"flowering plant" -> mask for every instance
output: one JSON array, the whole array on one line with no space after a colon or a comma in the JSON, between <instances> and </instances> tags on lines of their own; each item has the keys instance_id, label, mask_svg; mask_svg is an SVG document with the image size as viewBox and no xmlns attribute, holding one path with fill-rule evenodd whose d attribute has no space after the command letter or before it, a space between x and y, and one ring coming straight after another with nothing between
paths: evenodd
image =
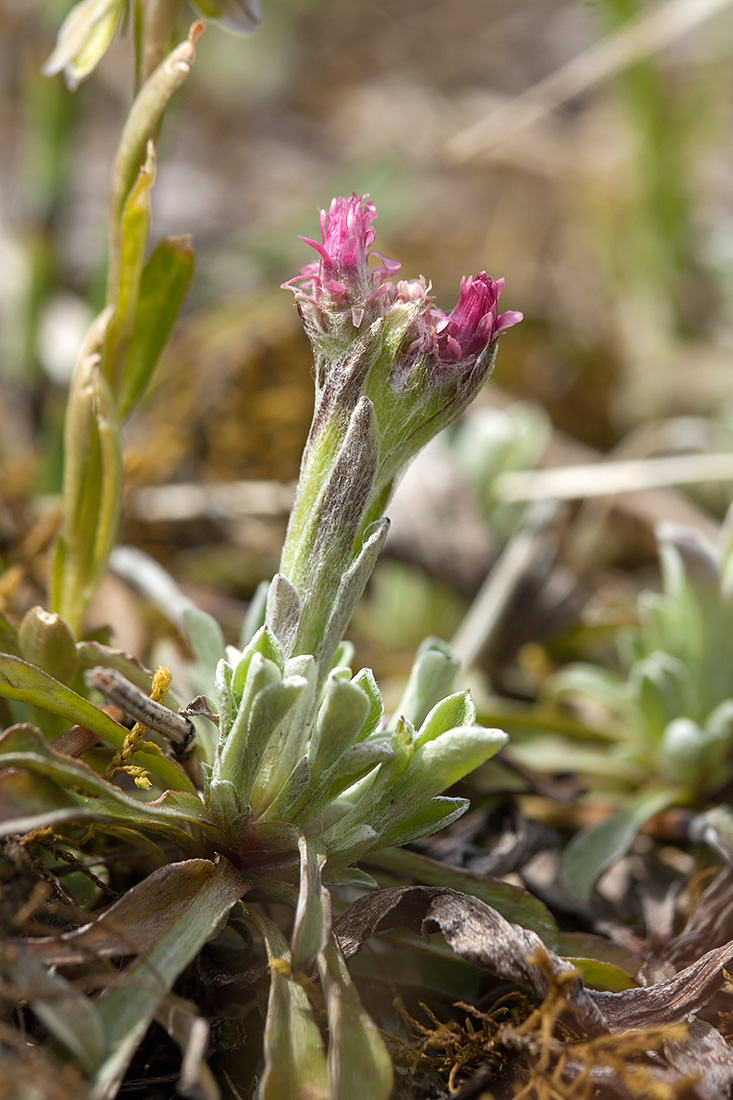
<instances>
[{"instance_id":1,"label":"flowering plant","mask_svg":"<svg viewBox=\"0 0 733 1100\"><path fill-rule=\"evenodd\" d=\"M294 290L296 302L314 352L316 396L313 420L303 457L297 494L281 559L281 575L298 589L301 608L297 646L309 648L320 638L325 662L334 650L361 590L350 600L336 630L328 634L329 610L313 596L314 577L330 575L332 586L355 563L369 526L379 523L400 473L423 445L460 414L476 394L493 367L498 336L522 317L512 310L498 316L497 305L504 280L490 280L485 273L461 281L459 304L448 316L435 306L424 279L393 282L401 266L373 251L375 208L368 196L333 199L328 212L321 211L322 244L305 238L321 257L284 285ZM345 468L361 472L349 487L349 521L337 494ZM387 527L372 528L372 538L382 540ZM336 514L341 534L336 540L331 527Z\"/></svg>"},{"instance_id":2,"label":"flowering plant","mask_svg":"<svg viewBox=\"0 0 733 1100\"><path fill-rule=\"evenodd\" d=\"M328 214L321 212L323 244L310 241L321 257L290 282L316 357L316 404L278 574L269 589L264 623L242 651L231 651L215 673L220 717L219 743L208 778L207 799L224 829L239 833L261 821L288 821L303 828L320 818L327 869L342 868L372 847L403 843L446 824L466 808L465 801L440 797L440 790L495 752L505 735L475 727L475 710L466 692L443 697L457 667L446 651L430 646L420 657L408 696L385 729L381 696L369 669L351 676L341 638L365 585L388 528L382 513L396 478L417 449L462 409L490 370L498 334L521 317L513 312L497 317L496 302L502 286L484 276L462 282L460 303L449 317L435 309L423 280L395 285L383 276L396 274L400 265L384 259L372 270L370 256L376 210L368 197L334 198ZM270 718L256 733L251 729L254 713L267 697ZM447 666L442 676L426 676L421 664L427 656Z\"/></svg>"},{"instance_id":3,"label":"flowering plant","mask_svg":"<svg viewBox=\"0 0 733 1100\"><path fill-rule=\"evenodd\" d=\"M316 360L316 404L279 569L264 602L254 602L237 647L226 646L217 621L193 609L184 618L197 665L190 670L190 689L206 694L176 714L169 705L170 674L160 669L148 698L146 674L133 659L98 644L74 640L114 539L121 473L120 410L127 412L152 372L162 339L149 340L150 302L160 302L160 286L145 274L156 262L176 288L175 308L157 315L167 334L191 274L190 246L163 242L164 260L142 260L154 166L152 144L123 140L115 174L109 303L88 337L72 387L66 438L65 518L56 555L53 613L31 609L18 628L1 618L0 690L14 718L0 739L0 833L23 834L31 846L40 829L81 861L88 829L156 854L157 870L93 922L97 936L126 913L126 944L134 940L141 915L151 904L159 915L155 939L125 973L130 983L109 988L95 1005L57 975L53 995L75 1005L77 1025L39 999L33 1008L88 1074L96 1100L114 1096L147 1022L162 1012L174 981L234 908L258 931L273 970L259 1100L281 1097L288 1081L314 1080L317 1096L339 1098L348 1073L368 1076L375 1100L391 1092L392 1068L384 1044L361 1006L332 929L330 887L377 885L357 861L367 853L424 837L461 816L469 802L442 792L493 755L507 740L503 731L480 727L468 692L452 690L459 663L444 644L429 639L419 651L403 700L389 718L371 669L351 670L352 649L342 638L386 536L385 506L400 473L419 449L466 406L492 368L498 336L521 316L496 311L502 284L482 275L462 281L458 305L448 316L435 307L424 279L394 282L399 266L371 251L376 210L367 196L335 199L323 217L319 259L290 281ZM131 113L154 123L175 86L165 61L166 93L157 70L143 87ZM296 978L316 964L330 1017L326 1050L313 1006ZM260 902L288 902L296 912L288 941ZM94 691L137 721L131 732L92 701ZM11 981L38 963L31 949L12 969ZM145 802L118 785L125 774L150 795ZM83 759L98 740L108 746L100 760ZM171 864L160 843L176 846L184 859ZM77 723L51 745L59 719ZM48 728L38 728L34 707L50 715ZM193 37L182 47L189 66ZM137 300L126 291L137 279Z\"/></svg>"}]
</instances>

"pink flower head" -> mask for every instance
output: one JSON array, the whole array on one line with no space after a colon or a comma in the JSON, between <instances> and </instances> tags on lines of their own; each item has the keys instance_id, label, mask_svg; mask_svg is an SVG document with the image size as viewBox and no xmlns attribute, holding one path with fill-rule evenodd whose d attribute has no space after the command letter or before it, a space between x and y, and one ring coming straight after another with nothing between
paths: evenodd
<instances>
[{"instance_id":1,"label":"pink flower head","mask_svg":"<svg viewBox=\"0 0 733 1100\"><path fill-rule=\"evenodd\" d=\"M458 415L458 403L468 401L492 367L496 338L523 317L512 310L498 315L498 301L505 281L491 279L484 273L461 280L459 302L448 316L436 306L425 278L393 282L401 266L373 250L376 209L368 195L336 198L320 214L321 242L301 237L319 256L284 286L294 291L297 306L314 350L316 389L319 395L331 375L352 396L364 391L372 400L381 426L388 404L401 394L406 407L418 393L442 402L450 395L452 415Z\"/></svg>"},{"instance_id":2,"label":"pink flower head","mask_svg":"<svg viewBox=\"0 0 733 1100\"><path fill-rule=\"evenodd\" d=\"M461 278L459 302L448 316L435 307L431 312L435 325L435 331L440 359L445 363L472 360L479 355L505 330L522 320L523 315L515 311L507 311L498 316L498 300L504 285L504 279L492 280L482 271L476 278L466 277Z\"/></svg>"},{"instance_id":3,"label":"pink flower head","mask_svg":"<svg viewBox=\"0 0 733 1100\"><path fill-rule=\"evenodd\" d=\"M404 330L403 351L393 365L391 375L395 390L403 391L420 377L420 385L436 392L464 390L467 383L478 384L491 367L492 350L500 333L522 320L522 313L507 311L499 316L497 307L504 280L492 280L483 271L474 278L464 277L461 281L459 302L448 316L436 306L424 278L398 282L389 294L386 319Z\"/></svg>"},{"instance_id":4,"label":"pink flower head","mask_svg":"<svg viewBox=\"0 0 733 1100\"><path fill-rule=\"evenodd\" d=\"M329 329L328 314L349 312L353 326L359 328L365 313L381 297L390 293L393 285L385 278L399 273L400 264L371 250L375 235L372 225L377 216L376 209L368 194L358 198L355 193L349 198L337 197L332 200L328 211L321 210L320 219L322 243L304 237L300 238L319 253L319 260L304 267L300 274L282 285L294 290L304 320L315 321L314 311L324 332ZM372 254L382 262L374 267L369 266Z\"/></svg>"}]
</instances>

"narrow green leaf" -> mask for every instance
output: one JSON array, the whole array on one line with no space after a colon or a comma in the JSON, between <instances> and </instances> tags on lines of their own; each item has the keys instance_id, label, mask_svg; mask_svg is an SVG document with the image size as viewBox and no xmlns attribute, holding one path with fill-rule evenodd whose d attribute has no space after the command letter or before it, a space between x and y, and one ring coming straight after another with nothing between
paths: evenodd
<instances>
[{"instance_id":1,"label":"narrow green leaf","mask_svg":"<svg viewBox=\"0 0 733 1100\"><path fill-rule=\"evenodd\" d=\"M121 748L129 731L83 697L39 669L17 658L0 653L0 696L24 702L66 719L72 724L79 724L91 730L116 748ZM155 754L139 751L134 754L134 761L156 775L163 784L172 789L194 792L194 785L184 771L173 761L161 754Z\"/></svg>"},{"instance_id":2,"label":"narrow green leaf","mask_svg":"<svg viewBox=\"0 0 733 1100\"><path fill-rule=\"evenodd\" d=\"M237 773L242 764L247 742L249 724L254 701L259 692L266 687L282 682L278 667L258 653L253 653L250 658L242 658L249 663L243 691L238 699L233 687L234 671L230 681L230 691L232 699L237 708L234 718L230 726L223 728L220 715L219 742L212 775L237 782Z\"/></svg>"},{"instance_id":3,"label":"narrow green leaf","mask_svg":"<svg viewBox=\"0 0 733 1100\"><path fill-rule=\"evenodd\" d=\"M428 638L420 644L403 696L395 712L395 718L402 716L408 719L416 728L420 727L433 706L450 693L461 663L447 644L436 638Z\"/></svg>"},{"instance_id":4,"label":"narrow green leaf","mask_svg":"<svg viewBox=\"0 0 733 1100\"><path fill-rule=\"evenodd\" d=\"M297 590L290 580L281 573L276 573L268 588L266 602L266 616L265 621L277 638L286 654L292 654L295 635L298 626L301 610L300 598Z\"/></svg>"},{"instance_id":5,"label":"narrow green leaf","mask_svg":"<svg viewBox=\"0 0 733 1100\"><path fill-rule=\"evenodd\" d=\"M634 980L621 968L609 963L587 958L568 956L563 956L565 962L569 962L579 970L584 984L588 988L615 993L638 987L638 983Z\"/></svg>"},{"instance_id":6,"label":"narrow green leaf","mask_svg":"<svg viewBox=\"0 0 733 1100\"><path fill-rule=\"evenodd\" d=\"M568 666L552 677L548 684L549 691L553 697L568 694L576 694L589 697L609 710L612 714L623 717L632 722L636 720L635 708L629 697L624 679L616 673L593 665L580 663Z\"/></svg>"},{"instance_id":7,"label":"narrow green leaf","mask_svg":"<svg viewBox=\"0 0 733 1100\"><path fill-rule=\"evenodd\" d=\"M221 828L230 834L242 818L247 819L248 815L239 798L236 786L230 780L213 777L207 785L207 804L209 811Z\"/></svg>"},{"instance_id":8,"label":"narrow green leaf","mask_svg":"<svg viewBox=\"0 0 733 1100\"><path fill-rule=\"evenodd\" d=\"M154 673L137 658L127 654L122 650L107 646L95 641L81 641L76 643L76 649L79 665L82 669L90 669L100 666L117 670L128 680L147 693L150 691ZM180 703L170 690L166 697L166 704L178 707Z\"/></svg>"},{"instance_id":9,"label":"narrow green leaf","mask_svg":"<svg viewBox=\"0 0 733 1100\"><path fill-rule=\"evenodd\" d=\"M644 962L641 954L599 935L587 932L566 932L559 933L555 949L556 953L565 958L584 959L607 963L624 972L634 984L640 984L635 980Z\"/></svg>"},{"instance_id":10,"label":"narrow green leaf","mask_svg":"<svg viewBox=\"0 0 733 1100\"><path fill-rule=\"evenodd\" d=\"M416 749L422 745L426 744L448 731L460 727L469 727L474 724L476 717L476 709L467 690L445 697L434 705L424 720L416 735L415 744Z\"/></svg>"},{"instance_id":11,"label":"narrow green leaf","mask_svg":"<svg viewBox=\"0 0 733 1100\"><path fill-rule=\"evenodd\" d=\"M262 626L255 634L243 651L240 659L236 662L230 651L230 658L234 667L234 675L232 681L232 689L235 700L241 700L244 692L248 673L252 659L256 653L277 667L281 677L284 673L285 660L282 648L272 629L267 626Z\"/></svg>"},{"instance_id":12,"label":"narrow green leaf","mask_svg":"<svg viewBox=\"0 0 733 1100\"><path fill-rule=\"evenodd\" d=\"M391 790L401 783L409 769L413 758L413 741L414 731L409 723L400 719L390 738L391 757L383 762L374 775L368 774L353 792L353 808L322 835L330 856L339 853L341 857L344 851L351 846L350 834L356 829L356 835L365 824L380 834L380 822L374 820L391 802Z\"/></svg>"},{"instance_id":13,"label":"narrow green leaf","mask_svg":"<svg viewBox=\"0 0 733 1100\"><path fill-rule=\"evenodd\" d=\"M275 737L281 724L308 686L304 677L289 677L275 683L264 686L254 698L246 725L246 736L237 738L238 721L235 722L222 755L221 774L235 783L240 801L247 806L268 744Z\"/></svg>"},{"instance_id":14,"label":"narrow green leaf","mask_svg":"<svg viewBox=\"0 0 733 1100\"><path fill-rule=\"evenodd\" d=\"M228 735L237 713L237 708L232 687L234 671L223 657L216 665L215 678L215 690L216 706L219 718L219 747L223 746L225 740Z\"/></svg>"},{"instance_id":15,"label":"narrow green leaf","mask_svg":"<svg viewBox=\"0 0 733 1100\"><path fill-rule=\"evenodd\" d=\"M299 840L300 866L300 886L291 942L292 946L292 968L295 973L308 972L314 964L317 957L325 948L330 936L332 916L330 895L322 882L322 871L326 861L326 852L316 841L308 840L302 834Z\"/></svg>"},{"instance_id":16,"label":"narrow green leaf","mask_svg":"<svg viewBox=\"0 0 733 1100\"><path fill-rule=\"evenodd\" d=\"M135 322L150 219L150 193L155 181L155 156L153 142L149 141L145 161L140 167L135 181L124 202L119 228L119 248L110 257L108 304L114 311L108 330L104 351L102 369L119 401L124 385L124 366Z\"/></svg>"},{"instance_id":17,"label":"narrow green leaf","mask_svg":"<svg viewBox=\"0 0 733 1100\"><path fill-rule=\"evenodd\" d=\"M303 791L299 799L288 807L287 819L304 826L316 817L341 793L366 776L377 766L391 758L392 752L390 738L384 737L371 739L352 746L329 769L313 779L307 790Z\"/></svg>"},{"instance_id":18,"label":"narrow green leaf","mask_svg":"<svg viewBox=\"0 0 733 1100\"><path fill-rule=\"evenodd\" d=\"M332 867L327 863L323 878L325 885L358 887L362 889L376 889L379 885L374 877L358 867L346 867L342 868Z\"/></svg>"},{"instance_id":19,"label":"narrow green leaf","mask_svg":"<svg viewBox=\"0 0 733 1100\"><path fill-rule=\"evenodd\" d=\"M204 808L198 796L189 793L169 791L152 802L141 802L105 779L83 762L57 752L45 742L39 731L29 726L14 726L5 731L0 738L0 834L24 832L37 827L76 820L101 820L163 834L178 844L184 851L197 853L201 846L184 828L185 822L207 832L213 842L221 843L224 839L204 815Z\"/></svg>"},{"instance_id":20,"label":"narrow green leaf","mask_svg":"<svg viewBox=\"0 0 733 1100\"><path fill-rule=\"evenodd\" d=\"M104 343L113 312L107 309L93 322L86 336L72 381L67 408L64 437L64 479L63 488L64 520L57 545L52 576L51 599L52 610L58 612L76 637L81 633L85 611L106 569L108 556L115 539L119 514L119 497L122 475L122 450L118 421L111 392L99 369L99 352Z\"/></svg>"},{"instance_id":21,"label":"narrow green leaf","mask_svg":"<svg viewBox=\"0 0 733 1100\"><path fill-rule=\"evenodd\" d=\"M78 667L78 655L73 637L68 627L57 614L47 612L41 606L34 606L27 611L21 622L18 634L23 659L39 667L65 684L73 679Z\"/></svg>"},{"instance_id":22,"label":"narrow green leaf","mask_svg":"<svg viewBox=\"0 0 733 1100\"><path fill-rule=\"evenodd\" d=\"M270 742L263 758L251 796L251 804L254 815L260 818L268 809L268 819L273 820L268 808L281 791L306 751L307 741L312 725L312 717L315 704L317 671L314 657L308 653L286 660L285 679L302 678L306 680L307 686L285 718L276 738Z\"/></svg>"},{"instance_id":23,"label":"narrow green leaf","mask_svg":"<svg viewBox=\"0 0 733 1100\"><path fill-rule=\"evenodd\" d=\"M387 785L370 807L368 813L360 815L382 835L393 830L414 815L421 806L484 763L506 743L507 737L502 731L473 726L450 730L416 749L406 772L397 780ZM365 795L365 805L369 804L371 789ZM374 782L375 793L380 776ZM389 761L380 771L391 766Z\"/></svg>"},{"instance_id":24,"label":"narrow green leaf","mask_svg":"<svg viewBox=\"0 0 733 1100\"><path fill-rule=\"evenodd\" d=\"M194 859L173 864L168 862L125 891L120 898L94 916L81 927L62 933L25 941L25 945L35 958L48 965L77 966L94 958L123 958L134 956L144 960L154 948L161 937L161 919L171 927L185 914L200 893L213 864L204 859ZM251 882L242 876L241 897L251 888Z\"/></svg>"},{"instance_id":25,"label":"narrow green leaf","mask_svg":"<svg viewBox=\"0 0 733 1100\"><path fill-rule=\"evenodd\" d=\"M171 51L142 87L129 112L120 140L113 169L110 219L111 233L111 249L110 270L115 270L115 253L119 246L119 228L124 204L137 176L144 158L148 141L152 136L171 97L185 80L195 57L194 36ZM113 289L109 299L114 300L117 292Z\"/></svg>"},{"instance_id":26,"label":"narrow green leaf","mask_svg":"<svg viewBox=\"0 0 733 1100\"><path fill-rule=\"evenodd\" d=\"M328 861L327 866L330 876L360 859L363 855L373 847L378 840L379 835L370 825L361 823L341 826L341 821L323 836L324 843L328 844Z\"/></svg>"},{"instance_id":27,"label":"narrow green leaf","mask_svg":"<svg viewBox=\"0 0 733 1100\"><path fill-rule=\"evenodd\" d=\"M5 615L0 612L0 652L19 657L21 656L19 643L17 633Z\"/></svg>"},{"instance_id":28,"label":"narrow green leaf","mask_svg":"<svg viewBox=\"0 0 733 1100\"><path fill-rule=\"evenodd\" d=\"M93 544L90 575L87 586L90 600L95 593L106 571L110 554L116 541L120 516L123 473L123 460L121 430L113 394L98 370L95 375L96 388L94 411L101 455L102 473L95 533Z\"/></svg>"},{"instance_id":29,"label":"narrow green leaf","mask_svg":"<svg viewBox=\"0 0 733 1100\"><path fill-rule=\"evenodd\" d=\"M183 621L187 637L199 667L210 683L209 693L213 694L218 664L225 652L225 641L220 625L213 616L197 608L189 608L183 611Z\"/></svg>"},{"instance_id":30,"label":"narrow green leaf","mask_svg":"<svg viewBox=\"0 0 733 1100\"><path fill-rule=\"evenodd\" d=\"M638 987L640 983L636 979L643 961L639 955L600 936L589 933L573 932L564 932L559 935L556 951L561 957L570 962L580 970L585 984L590 987L612 992Z\"/></svg>"},{"instance_id":31,"label":"narrow green leaf","mask_svg":"<svg viewBox=\"0 0 733 1100\"><path fill-rule=\"evenodd\" d=\"M329 1100L352 1100L356 1097L367 1097L371 1100L388 1100L393 1087L393 1072L391 1059L377 1027L363 1007L341 952L333 938L319 958L319 970L326 997L329 1031L328 1064Z\"/></svg>"},{"instance_id":32,"label":"narrow green leaf","mask_svg":"<svg viewBox=\"0 0 733 1100\"><path fill-rule=\"evenodd\" d=\"M347 674L346 679L351 679L351 668L355 653L354 645L350 641L343 639L335 651L332 662L331 671L339 669Z\"/></svg>"},{"instance_id":33,"label":"narrow green leaf","mask_svg":"<svg viewBox=\"0 0 733 1100\"><path fill-rule=\"evenodd\" d=\"M594 885L602 873L629 851L641 826L650 818L675 802L677 795L675 790L656 790L639 796L622 810L614 814L602 823L583 830L575 835L566 848L563 858L563 878L568 888L578 897L583 900L590 898Z\"/></svg>"},{"instance_id":34,"label":"narrow green leaf","mask_svg":"<svg viewBox=\"0 0 733 1100\"><path fill-rule=\"evenodd\" d=\"M365 692L369 700L369 711L365 722L359 734L358 740L363 741L375 733L380 726L383 717L384 707L382 696L372 670L368 668L362 668L353 678L352 682Z\"/></svg>"},{"instance_id":35,"label":"narrow green leaf","mask_svg":"<svg viewBox=\"0 0 733 1100\"><path fill-rule=\"evenodd\" d=\"M651 746L658 747L669 722L679 717L690 714L696 691L688 670L680 660L667 653L654 652L634 665L629 674L629 686L632 693L637 699L645 726L645 733Z\"/></svg>"},{"instance_id":36,"label":"narrow green leaf","mask_svg":"<svg viewBox=\"0 0 733 1100\"><path fill-rule=\"evenodd\" d=\"M397 826L380 836L379 847L398 847L434 833L446 827L465 813L470 804L468 799L437 796L424 804L417 811L401 821Z\"/></svg>"},{"instance_id":37,"label":"narrow green leaf","mask_svg":"<svg viewBox=\"0 0 733 1100\"><path fill-rule=\"evenodd\" d=\"M347 571L343 574L333 602L329 618L321 634L316 657L319 670L319 683L330 668L331 659L345 632L354 609L365 588L386 538L390 522L384 518L367 528L361 550Z\"/></svg>"},{"instance_id":38,"label":"narrow green leaf","mask_svg":"<svg viewBox=\"0 0 733 1100\"><path fill-rule=\"evenodd\" d=\"M266 822L289 821L293 820L293 809L308 787L310 779L310 768L307 756L303 756L296 764L280 791L264 812L258 819Z\"/></svg>"},{"instance_id":39,"label":"narrow green leaf","mask_svg":"<svg viewBox=\"0 0 733 1100\"><path fill-rule=\"evenodd\" d=\"M163 239L156 247L145 264L141 277L136 311L120 386L120 417L124 418L140 397L148 384L182 306L192 278L194 263L194 253L189 236Z\"/></svg>"},{"instance_id":40,"label":"narrow green leaf","mask_svg":"<svg viewBox=\"0 0 733 1100\"><path fill-rule=\"evenodd\" d=\"M170 910L161 909L158 914L158 934L154 948L125 970L125 981L99 1000L97 1008L106 1032L106 1057L97 1067L92 1090L93 1100L110 1100L116 1093L129 1062L160 1004L178 976L195 957L233 906L247 889L247 880L221 857L216 865L207 860L190 860L161 869L157 874L165 873L168 887L172 884L190 901L185 908L179 907L173 917ZM148 889L150 907L159 910L154 883Z\"/></svg>"},{"instance_id":41,"label":"narrow green leaf","mask_svg":"<svg viewBox=\"0 0 733 1100\"><path fill-rule=\"evenodd\" d=\"M350 680L337 679L332 672L327 682L323 701L319 710L314 731L311 737L308 756L311 769L316 781L319 774L332 766L344 752L348 750L357 738L369 715L370 700L365 691Z\"/></svg>"},{"instance_id":42,"label":"narrow green leaf","mask_svg":"<svg viewBox=\"0 0 733 1100\"><path fill-rule=\"evenodd\" d=\"M250 915L264 939L271 970L271 981L264 1041L265 1066L258 1093L258 1100L332 1100L328 1084L328 1072L320 1032L314 1011L303 988L291 979L289 951L284 937L275 924L258 912L251 911Z\"/></svg>"}]
</instances>

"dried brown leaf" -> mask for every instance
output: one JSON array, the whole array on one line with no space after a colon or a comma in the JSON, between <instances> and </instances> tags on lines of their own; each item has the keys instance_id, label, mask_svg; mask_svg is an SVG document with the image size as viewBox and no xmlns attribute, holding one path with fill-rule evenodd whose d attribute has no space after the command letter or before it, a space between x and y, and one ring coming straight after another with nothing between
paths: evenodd
<instances>
[{"instance_id":1,"label":"dried brown leaf","mask_svg":"<svg viewBox=\"0 0 733 1100\"><path fill-rule=\"evenodd\" d=\"M670 1067L663 1072L664 1079L685 1083L700 1100L725 1100L733 1083L733 1051L720 1032L694 1017L728 982L723 968L733 957L733 941L710 951L671 978L647 987L608 993L587 989L579 976L573 979L573 966L545 947L536 934L510 923L480 900L445 888L416 886L390 889L361 898L341 915L334 929L346 957L352 956L369 936L403 926L424 935L438 930L460 957L519 987L541 1001L560 988L566 1007L561 1017L581 1039L593 1042L596 1037L616 1036L622 1044L624 1034L634 1030L651 1035L670 1025L684 1023L690 1028L687 1040L668 1040L663 1048Z\"/></svg>"},{"instance_id":2,"label":"dried brown leaf","mask_svg":"<svg viewBox=\"0 0 733 1100\"><path fill-rule=\"evenodd\" d=\"M201 890L204 879L212 872L213 864L204 859L191 859L184 863L172 864L159 868L106 909L94 920L81 928L58 937L28 938L23 944L38 958L50 965L76 965L94 958L133 955L145 955L150 952L162 935L192 904ZM242 895L251 887L248 880L241 875Z\"/></svg>"}]
</instances>

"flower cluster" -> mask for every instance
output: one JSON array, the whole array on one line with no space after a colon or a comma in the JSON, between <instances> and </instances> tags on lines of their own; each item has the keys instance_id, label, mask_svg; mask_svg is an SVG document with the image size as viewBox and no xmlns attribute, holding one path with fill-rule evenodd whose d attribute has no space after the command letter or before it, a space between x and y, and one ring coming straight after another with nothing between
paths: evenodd
<instances>
[{"instance_id":1,"label":"flower cluster","mask_svg":"<svg viewBox=\"0 0 733 1100\"><path fill-rule=\"evenodd\" d=\"M301 238L318 252L319 260L305 266L300 274L283 285L294 291L298 308L317 357L333 358L345 352L351 342L379 321L387 331L399 328L402 347L391 372L395 388L402 389L411 367L420 357L428 355L432 361L434 383L461 382L502 332L522 319L522 314L510 310L498 315L498 300L505 281L491 279L483 272L473 278L462 278L458 304L448 316L435 305L425 278L391 281L400 272L400 264L373 250L376 209L368 195L333 198L328 211L322 210L320 219L322 242Z\"/></svg>"},{"instance_id":2,"label":"flower cluster","mask_svg":"<svg viewBox=\"0 0 733 1100\"><path fill-rule=\"evenodd\" d=\"M354 329L359 329L366 315L369 322L381 313L380 299L394 289L386 277L398 275L401 265L370 249L376 235L371 225L377 217L376 208L367 195L359 199L354 193L349 199L338 197L333 199L328 211L322 210L320 216L322 243L303 237L299 238L319 252L320 260L304 266L300 274L283 285L294 290L300 312L309 333L327 335L334 325L334 315L348 315ZM372 254L382 262L372 269L370 262Z\"/></svg>"},{"instance_id":3,"label":"flower cluster","mask_svg":"<svg viewBox=\"0 0 733 1100\"><path fill-rule=\"evenodd\" d=\"M335 198L321 214L321 242L303 238L319 255L284 286L292 290L314 352L316 392L315 409L280 565L278 616L274 600L269 621L287 652L318 652L319 676L327 674L333 649L372 568L361 555L376 555L386 532L384 509L403 470L422 447L465 409L491 371L499 335L522 318L514 311L498 314L498 301L504 282L490 279L485 272L462 280L458 304L448 315L435 306L426 279L396 280L401 265L373 250L376 210L368 195ZM297 621L294 633L287 624Z\"/></svg>"},{"instance_id":4,"label":"flower cluster","mask_svg":"<svg viewBox=\"0 0 733 1100\"><path fill-rule=\"evenodd\" d=\"M489 343L495 339L505 330L522 320L522 313L510 310L498 315L498 300L504 285L504 279L491 280L484 271L474 278L465 277L461 280L459 301L448 317L438 309L431 309L441 361L453 362L479 355Z\"/></svg>"}]
</instances>

